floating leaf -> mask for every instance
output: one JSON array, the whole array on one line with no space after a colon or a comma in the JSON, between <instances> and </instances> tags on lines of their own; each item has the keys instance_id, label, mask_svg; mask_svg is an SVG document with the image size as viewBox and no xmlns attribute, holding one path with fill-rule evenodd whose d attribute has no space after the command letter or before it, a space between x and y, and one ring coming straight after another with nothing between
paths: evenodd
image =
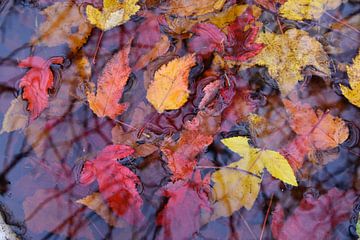
<instances>
[{"instance_id":1,"label":"floating leaf","mask_svg":"<svg viewBox=\"0 0 360 240\"><path fill-rule=\"evenodd\" d=\"M280 153L270 150L263 150L251 147L248 142L248 137L233 137L231 138L222 139L223 144L231 150L239 154L242 158L240 161L234 162L219 170L212 175L212 179L215 184L213 188L213 198L215 201L213 219L215 219L221 216L228 216L242 207L249 209L251 209L256 199L260 189L261 175L265 167L271 175L289 184L296 186L298 185L293 171L288 162Z\"/></svg>"},{"instance_id":2,"label":"floating leaf","mask_svg":"<svg viewBox=\"0 0 360 240\"><path fill-rule=\"evenodd\" d=\"M269 73L278 83L282 94L287 95L294 87L298 81L303 79L301 72L306 66L313 66L327 75L330 75L328 58L320 43L309 36L307 32L295 29L291 29L280 35L269 33L263 33L259 34L257 41L266 45L264 49L247 63L243 66L250 67L256 65L267 66Z\"/></svg>"},{"instance_id":3,"label":"floating leaf","mask_svg":"<svg viewBox=\"0 0 360 240\"><path fill-rule=\"evenodd\" d=\"M133 15L141 8L137 4L138 0L125 0L121 2L117 0L103 0L103 7L102 11L90 5L86 6L86 11L87 17L90 23L94 25L100 29L105 31L127 22L130 18Z\"/></svg>"},{"instance_id":4,"label":"floating leaf","mask_svg":"<svg viewBox=\"0 0 360 240\"><path fill-rule=\"evenodd\" d=\"M76 52L79 48L85 44L87 39L91 32L92 27L91 26L81 12L80 7L73 3L61 2L57 2L52 5L46 8L41 13L46 17L46 21L41 24L38 30L37 36L33 40L34 43L41 43L46 45L50 47L58 46L64 44L68 45L72 52Z\"/></svg>"},{"instance_id":5,"label":"floating leaf","mask_svg":"<svg viewBox=\"0 0 360 240\"><path fill-rule=\"evenodd\" d=\"M125 145L109 145L99 152L96 158L86 162L80 176L80 182L84 184L90 184L96 179L99 185L99 189L102 196L107 202L116 215L124 218L129 224L133 224L141 222L143 219L143 215L141 211L141 207L143 202L136 188L136 184L140 184L140 181L136 175L126 167L118 163L117 159L123 158L131 155L134 151L132 148Z\"/></svg>"},{"instance_id":6,"label":"floating leaf","mask_svg":"<svg viewBox=\"0 0 360 240\"><path fill-rule=\"evenodd\" d=\"M355 58L353 62L353 65L345 67L347 68L347 73L349 78L349 82L350 88L347 87L342 85L340 86L343 94L350 102L358 107L360 107L360 54L358 54Z\"/></svg>"},{"instance_id":7,"label":"floating leaf","mask_svg":"<svg viewBox=\"0 0 360 240\"><path fill-rule=\"evenodd\" d=\"M159 113L161 113L165 110L172 110L177 109L184 105L189 95L188 84L188 79L191 68L196 65L195 55L187 55L181 58L177 58L162 66L155 72L154 79L148 88L147 92L147 96L148 101L152 104Z\"/></svg>"},{"instance_id":8,"label":"floating leaf","mask_svg":"<svg viewBox=\"0 0 360 240\"><path fill-rule=\"evenodd\" d=\"M304 20L316 20L320 18L325 11L337 8L342 2L342 0L288 0L280 7L279 11L282 16L288 19L297 21Z\"/></svg>"},{"instance_id":9,"label":"floating leaf","mask_svg":"<svg viewBox=\"0 0 360 240\"><path fill-rule=\"evenodd\" d=\"M18 130L24 129L28 123L29 119L29 116L26 110L26 102L22 100L21 95L17 98L12 100L10 106L5 114L2 125L2 130L1 128L0 134L4 132L10 132Z\"/></svg>"},{"instance_id":10,"label":"floating leaf","mask_svg":"<svg viewBox=\"0 0 360 240\"><path fill-rule=\"evenodd\" d=\"M104 68L102 73L97 83L97 90L96 94L92 92L87 92L87 97L90 107L95 114L100 117L104 117L106 116L112 119L114 119L126 110L128 105L127 103L118 104L118 103L122 95L124 86L125 86L129 76L131 72L129 65L128 57L129 51L129 47L124 47L126 48L120 51L111 58Z\"/></svg>"},{"instance_id":11,"label":"floating leaf","mask_svg":"<svg viewBox=\"0 0 360 240\"><path fill-rule=\"evenodd\" d=\"M218 10L222 9L223 6L226 1L227 0L170 0L164 8L167 10L168 14L173 14L179 16L197 16L202 15Z\"/></svg>"},{"instance_id":12,"label":"floating leaf","mask_svg":"<svg viewBox=\"0 0 360 240\"><path fill-rule=\"evenodd\" d=\"M50 64L60 64L64 61L62 57L55 57L45 60L40 57L35 56L33 57L29 57L25 59L20 61L18 66L24 68L30 67L31 68L20 81L19 86L23 88L23 99L28 100L28 106L27 108L30 112L30 119L33 120L37 118L46 107L48 107L48 91L53 85L53 74L50 68Z\"/></svg>"}]
</instances>

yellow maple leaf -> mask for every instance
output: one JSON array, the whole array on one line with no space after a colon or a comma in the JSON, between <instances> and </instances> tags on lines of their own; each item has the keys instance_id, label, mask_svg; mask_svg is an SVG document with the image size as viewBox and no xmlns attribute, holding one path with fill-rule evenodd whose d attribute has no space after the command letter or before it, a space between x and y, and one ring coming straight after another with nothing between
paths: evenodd
<instances>
[{"instance_id":1,"label":"yellow maple leaf","mask_svg":"<svg viewBox=\"0 0 360 240\"><path fill-rule=\"evenodd\" d=\"M87 17L90 23L101 29L105 31L127 22L130 18L133 15L141 8L137 4L138 0L125 0L121 3L117 0L103 0L103 7L102 11L90 5L86 6L86 11Z\"/></svg>"},{"instance_id":2,"label":"yellow maple leaf","mask_svg":"<svg viewBox=\"0 0 360 240\"><path fill-rule=\"evenodd\" d=\"M286 183L296 186L298 186L294 173L287 160L278 152L270 150L262 150L258 148L254 148L249 145L247 137L230 137L222 140L222 143L228 147L231 150L239 154L243 158L238 161L230 164L216 172L212 176L212 180L215 184L214 185L212 194L215 201L214 208L214 212L212 219L222 216L228 216L242 207L249 209L251 209L256 199L260 189L261 175L265 167L272 176L281 180Z\"/></svg>"},{"instance_id":3,"label":"yellow maple leaf","mask_svg":"<svg viewBox=\"0 0 360 240\"><path fill-rule=\"evenodd\" d=\"M307 66L313 66L326 75L330 75L329 64L327 55L320 43L308 35L308 33L304 31L296 29L290 29L283 34L265 33L259 34L257 41L258 43L262 43L266 45L262 51L248 62L243 64L242 68L251 67L255 65L267 66L270 75L278 82L281 93L286 96L292 90L299 80L303 79L301 72Z\"/></svg>"},{"instance_id":4,"label":"yellow maple leaf","mask_svg":"<svg viewBox=\"0 0 360 240\"><path fill-rule=\"evenodd\" d=\"M189 95L188 84L188 78L191 68L196 64L195 55L187 55L183 57L174 59L168 63L163 65L155 72L154 79L150 84L147 91L147 99L154 107L160 114L165 110L172 110L180 108L187 100Z\"/></svg>"},{"instance_id":5,"label":"yellow maple leaf","mask_svg":"<svg viewBox=\"0 0 360 240\"><path fill-rule=\"evenodd\" d=\"M288 19L298 21L302 20L306 20L319 19L325 11L337 8L342 2L341 0L288 0L283 4L279 10L280 14L284 17Z\"/></svg>"},{"instance_id":6,"label":"yellow maple leaf","mask_svg":"<svg viewBox=\"0 0 360 240\"><path fill-rule=\"evenodd\" d=\"M91 32L92 26L86 20L86 19L81 12L79 7L75 4L70 2L57 2L43 10L42 13L45 17L46 21L41 24L38 30L37 36L32 39L33 44L37 44L41 43L46 45L50 47L57 46L64 44L68 45L72 52L76 52L86 41Z\"/></svg>"},{"instance_id":7,"label":"yellow maple leaf","mask_svg":"<svg viewBox=\"0 0 360 240\"><path fill-rule=\"evenodd\" d=\"M213 12L214 11L222 9L223 6L226 1L227 0L170 0L164 8L166 9L169 14L173 14L179 16L198 16Z\"/></svg>"},{"instance_id":8,"label":"yellow maple leaf","mask_svg":"<svg viewBox=\"0 0 360 240\"><path fill-rule=\"evenodd\" d=\"M347 66L347 72L349 79L350 88L347 87L342 85L340 86L343 94L350 102L358 107L360 107L360 52L355 58L352 65L351 66Z\"/></svg>"}]
</instances>

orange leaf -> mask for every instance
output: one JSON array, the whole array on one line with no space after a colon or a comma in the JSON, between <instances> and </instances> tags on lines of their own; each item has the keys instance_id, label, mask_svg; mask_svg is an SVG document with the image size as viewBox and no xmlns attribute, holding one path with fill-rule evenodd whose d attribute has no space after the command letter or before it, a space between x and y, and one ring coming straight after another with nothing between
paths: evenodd
<instances>
[{"instance_id":1,"label":"orange leaf","mask_svg":"<svg viewBox=\"0 0 360 240\"><path fill-rule=\"evenodd\" d=\"M28 100L28 106L27 108L30 112L31 121L32 120L36 119L47 106L48 108L48 91L53 85L53 73L51 72L50 65L53 64L60 64L64 61L62 57L55 57L45 60L41 57L33 56L34 57L29 57L21 61L18 66L22 68L32 67L21 80L19 86L23 88L23 99Z\"/></svg>"},{"instance_id":2,"label":"orange leaf","mask_svg":"<svg viewBox=\"0 0 360 240\"><path fill-rule=\"evenodd\" d=\"M129 76L131 72L131 68L129 66L128 56L129 52L129 47L127 47L116 54L113 57L106 65L98 81L97 91L96 94L92 92L87 92L87 97L90 107L95 114L100 117L108 116L109 118L114 119L126 110L128 105L127 103L118 104L118 103L122 95L124 86L125 86Z\"/></svg>"}]
</instances>

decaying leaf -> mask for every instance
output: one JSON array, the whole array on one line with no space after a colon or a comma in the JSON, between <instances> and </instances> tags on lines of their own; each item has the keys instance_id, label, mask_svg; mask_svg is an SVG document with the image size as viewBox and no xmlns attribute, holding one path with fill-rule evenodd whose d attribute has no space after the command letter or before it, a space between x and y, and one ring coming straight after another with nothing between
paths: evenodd
<instances>
[{"instance_id":1,"label":"decaying leaf","mask_svg":"<svg viewBox=\"0 0 360 240\"><path fill-rule=\"evenodd\" d=\"M195 55L187 55L181 58L177 58L162 66L155 72L154 79L149 86L147 92L147 99L154 107L160 114L165 110L172 110L180 108L187 100L189 95L188 84L188 79L191 68L196 65Z\"/></svg>"},{"instance_id":2,"label":"decaying leaf","mask_svg":"<svg viewBox=\"0 0 360 240\"><path fill-rule=\"evenodd\" d=\"M256 65L267 66L270 76L277 80L282 94L286 96L294 87L298 81L303 79L301 72L306 66L313 66L320 71L327 75L330 74L328 58L321 44L317 41L309 36L307 32L295 29L291 29L280 35L269 33L261 33L258 37L257 42L265 44L265 48L256 56L243 66L250 67Z\"/></svg>"},{"instance_id":3,"label":"decaying leaf","mask_svg":"<svg viewBox=\"0 0 360 240\"><path fill-rule=\"evenodd\" d=\"M215 11L222 9L223 6L226 1L227 0L170 0L164 8L167 10L168 14L173 14L179 16L197 16L206 14Z\"/></svg>"},{"instance_id":4,"label":"decaying leaf","mask_svg":"<svg viewBox=\"0 0 360 240\"><path fill-rule=\"evenodd\" d=\"M38 30L37 36L32 40L34 44L40 43L44 44L50 47L59 46L57 45L67 44L72 52L76 52L79 48L85 44L87 39L91 32L92 27L91 26L81 12L80 7L75 4L71 2L57 2L43 10L42 13L46 18L45 22L41 24Z\"/></svg>"},{"instance_id":5,"label":"decaying leaf","mask_svg":"<svg viewBox=\"0 0 360 240\"><path fill-rule=\"evenodd\" d=\"M132 15L133 15L141 8L137 4L138 0L125 0L121 2L117 0L103 0L103 7L102 11L90 5L86 6L86 11L87 17L90 23L94 25L100 29L105 31L115 27L124 23L128 21Z\"/></svg>"},{"instance_id":6,"label":"decaying leaf","mask_svg":"<svg viewBox=\"0 0 360 240\"><path fill-rule=\"evenodd\" d=\"M24 129L27 125L29 120L29 116L26 110L26 103L20 96L17 98L12 100L10 106L5 114L2 125L2 130L1 128L0 134L6 132L10 132Z\"/></svg>"},{"instance_id":7,"label":"decaying leaf","mask_svg":"<svg viewBox=\"0 0 360 240\"><path fill-rule=\"evenodd\" d=\"M347 139L349 135L349 130L345 123L341 118L335 117L326 112L319 111L315 112L310 105L298 102L294 102L284 99L283 101L287 111L290 116L290 126L298 135L294 140L284 147L281 151L287 158L293 169L299 169L303 164L304 158L310 151L321 150L325 150L336 147Z\"/></svg>"},{"instance_id":8,"label":"decaying leaf","mask_svg":"<svg viewBox=\"0 0 360 240\"><path fill-rule=\"evenodd\" d=\"M214 212L211 218L215 219L222 216L229 216L236 211L243 207L247 209L251 209L256 199L260 189L261 177L264 167L269 171L271 175L291 185L297 186L297 182L292 169L287 161L280 153L270 150L263 150L256 148L250 147L247 137L234 137L230 138L224 139L222 141L228 148L242 156L242 159L236 162L230 164L212 174L212 179L215 184L213 188Z\"/></svg>"},{"instance_id":9,"label":"decaying leaf","mask_svg":"<svg viewBox=\"0 0 360 240\"><path fill-rule=\"evenodd\" d=\"M163 196L168 197L169 199L163 210L159 214L157 218L157 224L162 225L164 230L163 234L164 236L158 239L172 239L176 240L189 239L198 231L201 226L201 211L210 211L210 205L208 200L208 196L210 191L210 184L209 186L210 179L208 175L201 179L201 175L199 171L195 171L193 179L186 181L177 181L174 183L168 183L161 191Z\"/></svg>"},{"instance_id":10,"label":"decaying leaf","mask_svg":"<svg viewBox=\"0 0 360 240\"><path fill-rule=\"evenodd\" d=\"M203 90L205 93L204 97L202 98L200 103L199 104L199 109L204 109L207 104L212 100L213 100L216 95L217 94L218 94L220 88L220 84L221 84L220 80L216 80L212 82L205 86Z\"/></svg>"},{"instance_id":11,"label":"decaying leaf","mask_svg":"<svg viewBox=\"0 0 360 240\"><path fill-rule=\"evenodd\" d=\"M48 107L48 91L53 85L53 74L50 68L50 64L60 64L64 61L62 57L55 57L45 60L40 57L35 56L33 57L29 57L25 59L20 61L18 66L22 68L31 68L20 81L19 85L23 90L22 98L28 101L28 106L27 108L30 112L30 119L33 120L37 118L46 107Z\"/></svg>"},{"instance_id":12,"label":"decaying leaf","mask_svg":"<svg viewBox=\"0 0 360 240\"><path fill-rule=\"evenodd\" d=\"M353 63L351 66L347 66L347 73L349 78L349 82L350 88L347 87L342 85L340 86L343 94L350 102L358 107L360 107L360 54L359 54L354 58Z\"/></svg>"},{"instance_id":13,"label":"decaying leaf","mask_svg":"<svg viewBox=\"0 0 360 240\"><path fill-rule=\"evenodd\" d=\"M136 175L126 167L118 163L117 160L131 155L134 151L131 147L124 145L109 145L99 152L96 158L85 163L80 178L80 182L83 184L90 184L96 179L99 185L99 190L102 196L106 201L117 216L124 218L129 224L133 224L140 223L144 217L141 211L141 207L143 202L136 188L136 184L140 184L140 181Z\"/></svg>"},{"instance_id":14,"label":"decaying leaf","mask_svg":"<svg viewBox=\"0 0 360 240\"><path fill-rule=\"evenodd\" d=\"M112 119L114 119L119 115L124 112L127 108L127 103L118 103L122 95L124 86L125 86L129 76L131 72L129 65L128 57L129 51L129 47L125 47L112 57L112 59L106 64L100 77L97 82L97 89L96 94L92 92L87 92L87 97L90 107L95 114L100 117L104 117L106 116Z\"/></svg>"},{"instance_id":15,"label":"decaying leaf","mask_svg":"<svg viewBox=\"0 0 360 240\"><path fill-rule=\"evenodd\" d=\"M256 3L266 9L272 12L277 12L279 7L287 1L288 0L255 0Z\"/></svg>"},{"instance_id":16,"label":"decaying leaf","mask_svg":"<svg viewBox=\"0 0 360 240\"><path fill-rule=\"evenodd\" d=\"M282 16L288 19L297 21L304 20L316 20L320 18L325 11L337 8L342 2L342 0L288 0L280 7L279 11Z\"/></svg>"},{"instance_id":17,"label":"decaying leaf","mask_svg":"<svg viewBox=\"0 0 360 240\"><path fill-rule=\"evenodd\" d=\"M115 216L113 212L111 211L102 197L100 193L96 192L76 201L77 203L82 204L86 206L100 216L105 222L111 226L121 228L126 227L128 224L121 219Z\"/></svg>"}]
</instances>

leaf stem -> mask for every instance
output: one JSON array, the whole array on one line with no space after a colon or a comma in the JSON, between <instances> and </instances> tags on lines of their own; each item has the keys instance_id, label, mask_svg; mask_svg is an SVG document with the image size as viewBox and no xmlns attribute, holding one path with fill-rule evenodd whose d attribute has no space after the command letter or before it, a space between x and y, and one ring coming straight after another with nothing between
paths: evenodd
<instances>
[{"instance_id":1,"label":"leaf stem","mask_svg":"<svg viewBox=\"0 0 360 240\"><path fill-rule=\"evenodd\" d=\"M259 240L262 240L265 229L265 228L269 214L272 204L274 194L272 194L270 200L268 208L266 214L262 227L262 228Z\"/></svg>"},{"instance_id":2,"label":"leaf stem","mask_svg":"<svg viewBox=\"0 0 360 240\"><path fill-rule=\"evenodd\" d=\"M261 177L251 172L238 168L229 167L225 166L220 167L216 166L197 166L194 168L199 169L224 169L224 168L238 171L251 175L260 179L261 179Z\"/></svg>"},{"instance_id":3,"label":"leaf stem","mask_svg":"<svg viewBox=\"0 0 360 240\"><path fill-rule=\"evenodd\" d=\"M96 59L100 46L104 33L104 31L101 31L101 33L98 39L94 55L93 56L92 62L94 66L96 63Z\"/></svg>"}]
</instances>

